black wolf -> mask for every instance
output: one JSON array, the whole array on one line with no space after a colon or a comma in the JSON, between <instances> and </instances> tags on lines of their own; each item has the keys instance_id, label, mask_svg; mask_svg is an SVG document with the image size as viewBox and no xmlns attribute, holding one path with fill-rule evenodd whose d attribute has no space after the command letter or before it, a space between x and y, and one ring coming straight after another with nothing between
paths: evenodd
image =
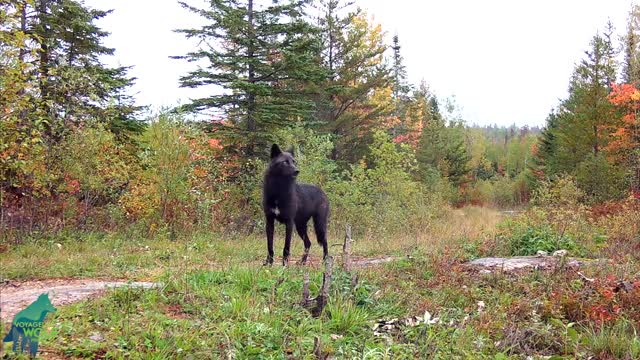
<instances>
[{"instance_id":1,"label":"black wolf","mask_svg":"<svg viewBox=\"0 0 640 360\"><path fill-rule=\"evenodd\" d=\"M288 263L292 233L294 225L304 244L304 254L300 262L306 264L311 243L307 234L307 226L309 219L313 218L314 228L317 240L323 247L324 258L328 256L327 233L327 226L329 214L329 202L325 193L319 188L312 185L296 183L296 178L299 172L292 148L286 152L282 152L277 144L273 144L271 151L271 159L269 167L265 172L263 190L263 208L266 219L266 228L268 255L264 265L273 264L274 256L273 247L274 219L286 225L285 243L283 253L283 266Z\"/></svg>"}]
</instances>

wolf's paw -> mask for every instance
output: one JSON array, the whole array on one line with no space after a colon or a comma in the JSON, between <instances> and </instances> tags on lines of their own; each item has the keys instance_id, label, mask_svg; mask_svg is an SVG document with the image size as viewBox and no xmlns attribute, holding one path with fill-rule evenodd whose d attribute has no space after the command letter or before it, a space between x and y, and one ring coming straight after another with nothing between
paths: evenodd
<instances>
[{"instance_id":1,"label":"wolf's paw","mask_svg":"<svg viewBox=\"0 0 640 360\"><path fill-rule=\"evenodd\" d=\"M274 261L272 257L267 257L263 263L263 266L272 266Z\"/></svg>"}]
</instances>

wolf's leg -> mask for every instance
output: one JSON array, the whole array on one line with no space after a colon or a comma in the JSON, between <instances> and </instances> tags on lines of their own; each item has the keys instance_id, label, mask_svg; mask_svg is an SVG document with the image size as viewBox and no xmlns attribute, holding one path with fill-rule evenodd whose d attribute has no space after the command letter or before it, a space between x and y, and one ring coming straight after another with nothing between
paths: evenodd
<instances>
[{"instance_id":1,"label":"wolf's leg","mask_svg":"<svg viewBox=\"0 0 640 360\"><path fill-rule=\"evenodd\" d=\"M311 244L311 242L308 236L307 229L307 221L303 221L305 222L300 222L296 223L296 229L299 235L302 239L304 243L304 253L302 258L300 262L304 265L307 261Z\"/></svg>"},{"instance_id":2,"label":"wolf's leg","mask_svg":"<svg viewBox=\"0 0 640 360\"><path fill-rule=\"evenodd\" d=\"M272 216L267 216L266 221L266 227L267 245L268 255L263 265L272 265L274 260L273 240L274 232L274 222L275 218Z\"/></svg>"},{"instance_id":3,"label":"wolf's leg","mask_svg":"<svg viewBox=\"0 0 640 360\"><path fill-rule=\"evenodd\" d=\"M283 253L283 264L285 267L288 263L289 258L291 241L293 229L294 223L293 225L293 220L290 220L286 222L286 224L285 243Z\"/></svg>"}]
</instances>

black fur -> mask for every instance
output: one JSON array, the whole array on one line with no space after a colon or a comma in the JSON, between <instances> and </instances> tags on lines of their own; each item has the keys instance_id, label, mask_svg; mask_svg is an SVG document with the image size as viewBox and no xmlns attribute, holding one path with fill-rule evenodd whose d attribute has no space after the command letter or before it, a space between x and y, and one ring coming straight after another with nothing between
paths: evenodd
<instances>
[{"instance_id":1,"label":"black fur","mask_svg":"<svg viewBox=\"0 0 640 360\"><path fill-rule=\"evenodd\" d=\"M294 225L304 244L304 254L300 262L306 263L311 244L307 232L307 225L310 219L313 218L314 228L318 243L322 245L324 258L328 256L327 233L327 226L329 214L329 202L325 193L319 188L312 185L296 183L296 178L299 173L292 149L283 153L275 143L271 149L271 162L264 176L263 195L263 208L266 219L266 228L268 255L265 264L272 264L274 259L273 244L274 224L276 219L286 227L285 243L283 253L283 264L286 265L289 259L291 239Z\"/></svg>"}]
</instances>

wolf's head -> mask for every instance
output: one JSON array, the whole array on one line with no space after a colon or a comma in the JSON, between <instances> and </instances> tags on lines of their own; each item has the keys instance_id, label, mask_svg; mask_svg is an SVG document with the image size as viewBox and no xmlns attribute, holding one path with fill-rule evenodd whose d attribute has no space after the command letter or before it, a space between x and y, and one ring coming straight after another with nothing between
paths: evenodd
<instances>
[{"instance_id":1,"label":"wolf's head","mask_svg":"<svg viewBox=\"0 0 640 360\"><path fill-rule=\"evenodd\" d=\"M281 151L277 144L273 144L271 150L271 161L269 167L269 173L278 176L289 178L295 178L299 173L294 155L293 148L292 148L285 152Z\"/></svg>"}]
</instances>

